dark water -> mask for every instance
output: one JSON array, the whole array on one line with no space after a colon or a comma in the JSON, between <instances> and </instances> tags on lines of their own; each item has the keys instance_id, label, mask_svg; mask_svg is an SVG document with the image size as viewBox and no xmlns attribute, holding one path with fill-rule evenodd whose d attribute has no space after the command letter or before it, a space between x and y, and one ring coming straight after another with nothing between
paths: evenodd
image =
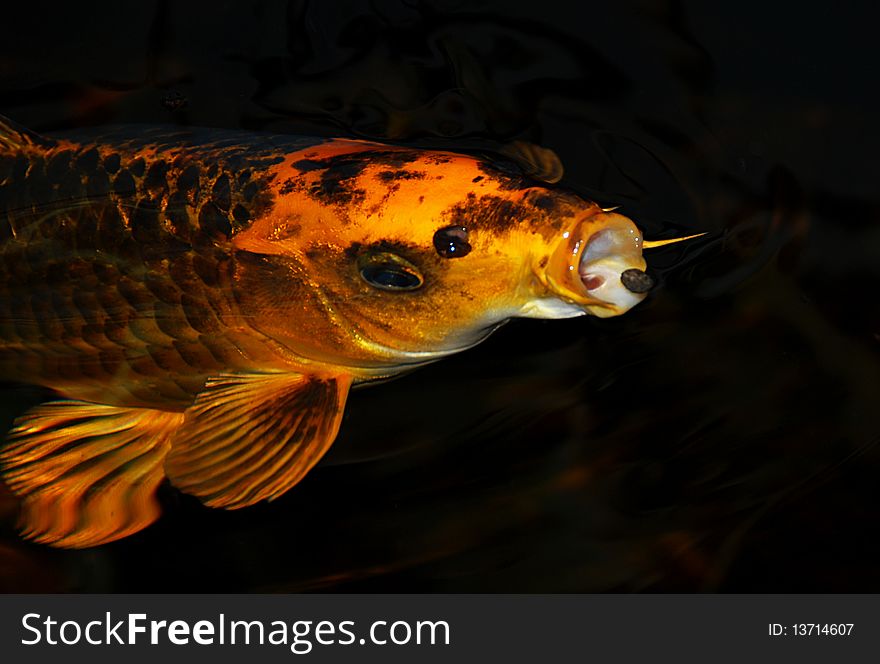
<instances>
[{"instance_id":1,"label":"dark water","mask_svg":"<svg viewBox=\"0 0 880 664\"><path fill-rule=\"evenodd\" d=\"M479 348L396 381L352 394L342 433L328 460L282 500L234 513L210 510L166 487L164 516L154 527L126 540L88 551L59 551L19 541L12 530L13 500L0 493L0 589L34 591L880 591L880 297L880 210L873 18L867 10L837 2L778 7L767 2L376 2L30 3L4 8L4 38L0 43L0 111L40 132L111 123L165 123L364 137L464 149L525 137L557 151L566 166L566 185L623 210L654 238L708 230L710 238L651 252L648 261L662 285L647 301L621 319L512 323ZM6 423L38 397L11 387L2 393Z\"/></svg>"}]
</instances>

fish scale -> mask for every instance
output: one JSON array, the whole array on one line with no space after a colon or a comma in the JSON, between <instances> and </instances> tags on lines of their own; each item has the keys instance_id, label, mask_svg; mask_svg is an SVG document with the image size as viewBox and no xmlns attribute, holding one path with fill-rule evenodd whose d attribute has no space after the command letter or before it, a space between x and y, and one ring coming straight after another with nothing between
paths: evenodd
<instances>
[{"instance_id":1,"label":"fish scale","mask_svg":"<svg viewBox=\"0 0 880 664\"><path fill-rule=\"evenodd\" d=\"M0 246L0 315L0 372L51 387L70 397L87 397L100 389L105 403L140 406L177 404L183 409L203 386L207 375L241 365L241 352L223 320L235 316L235 304L230 295L228 265L231 229L264 212L269 200L264 184L246 168L247 157L206 140L194 150L183 150L176 143L174 159L131 156L131 150L160 155L166 140L124 139L117 134L78 138L89 142L72 149L62 145L44 154L0 155L0 232L7 238ZM250 162L259 168L268 158L258 154Z\"/></svg>"}]
</instances>

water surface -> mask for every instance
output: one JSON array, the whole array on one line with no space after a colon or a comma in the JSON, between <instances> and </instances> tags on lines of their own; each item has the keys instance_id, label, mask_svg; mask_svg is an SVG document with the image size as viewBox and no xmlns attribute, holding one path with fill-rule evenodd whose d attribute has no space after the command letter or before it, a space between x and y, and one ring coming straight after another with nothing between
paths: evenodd
<instances>
[{"instance_id":1,"label":"water surface","mask_svg":"<svg viewBox=\"0 0 880 664\"><path fill-rule=\"evenodd\" d=\"M155 526L123 541L88 551L58 551L20 541L12 530L13 499L0 493L0 589L30 591L764 591L880 591L879 447L880 435L880 202L877 195L878 105L873 86L871 17L830 3L788 11L758 2L703 3L651 0L611 3L350 1L345 2L31 3L4 10L11 29L0 46L0 112L40 132L117 123L158 123L357 137L452 149L477 149L525 138L556 150L566 166L566 185L625 212L653 238L707 231L709 239L654 251L648 261L662 285L644 304L618 320L514 321L480 347L392 382L353 393L340 437L326 461L296 488L272 504L231 513L208 509L167 487L161 492L166 514ZM42 395L11 385L2 392L4 425Z\"/></svg>"}]
</instances>

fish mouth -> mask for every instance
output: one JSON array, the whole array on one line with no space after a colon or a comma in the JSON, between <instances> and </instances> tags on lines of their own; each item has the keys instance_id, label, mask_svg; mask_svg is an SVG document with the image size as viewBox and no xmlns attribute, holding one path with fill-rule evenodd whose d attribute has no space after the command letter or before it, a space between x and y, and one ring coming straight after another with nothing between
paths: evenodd
<instances>
[{"instance_id":1,"label":"fish mouth","mask_svg":"<svg viewBox=\"0 0 880 664\"><path fill-rule=\"evenodd\" d=\"M572 231L563 234L563 240L554 253L547 268L547 285L564 301L578 306L588 313L602 318L615 316L624 313L643 300L653 285L653 279L645 272L646 264L642 254L642 234L632 221L621 215L610 213L600 213L587 217Z\"/></svg>"}]
</instances>

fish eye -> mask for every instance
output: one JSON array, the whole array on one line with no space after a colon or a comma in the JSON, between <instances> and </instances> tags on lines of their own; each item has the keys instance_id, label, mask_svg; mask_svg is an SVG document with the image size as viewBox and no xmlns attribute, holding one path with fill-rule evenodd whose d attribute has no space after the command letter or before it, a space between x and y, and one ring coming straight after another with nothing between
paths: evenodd
<instances>
[{"instance_id":1,"label":"fish eye","mask_svg":"<svg viewBox=\"0 0 880 664\"><path fill-rule=\"evenodd\" d=\"M468 240L468 232L466 227L462 226L449 226L436 231L433 238L433 242L435 249L440 256L444 258L456 258L466 256L471 250L471 246Z\"/></svg>"},{"instance_id":2,"label":"fish eye","mask_svg":"<svg viewBox=\"0 0 880 664\"><path fill-rule=\"evenodd\" d=\"M407 260L395 254L386 252L362 254L358 259L358 266L360 275L368 284L382 290L393 291L410 291L420 288L425 281L418 269Z\"/></svg>"}]
</instances>

